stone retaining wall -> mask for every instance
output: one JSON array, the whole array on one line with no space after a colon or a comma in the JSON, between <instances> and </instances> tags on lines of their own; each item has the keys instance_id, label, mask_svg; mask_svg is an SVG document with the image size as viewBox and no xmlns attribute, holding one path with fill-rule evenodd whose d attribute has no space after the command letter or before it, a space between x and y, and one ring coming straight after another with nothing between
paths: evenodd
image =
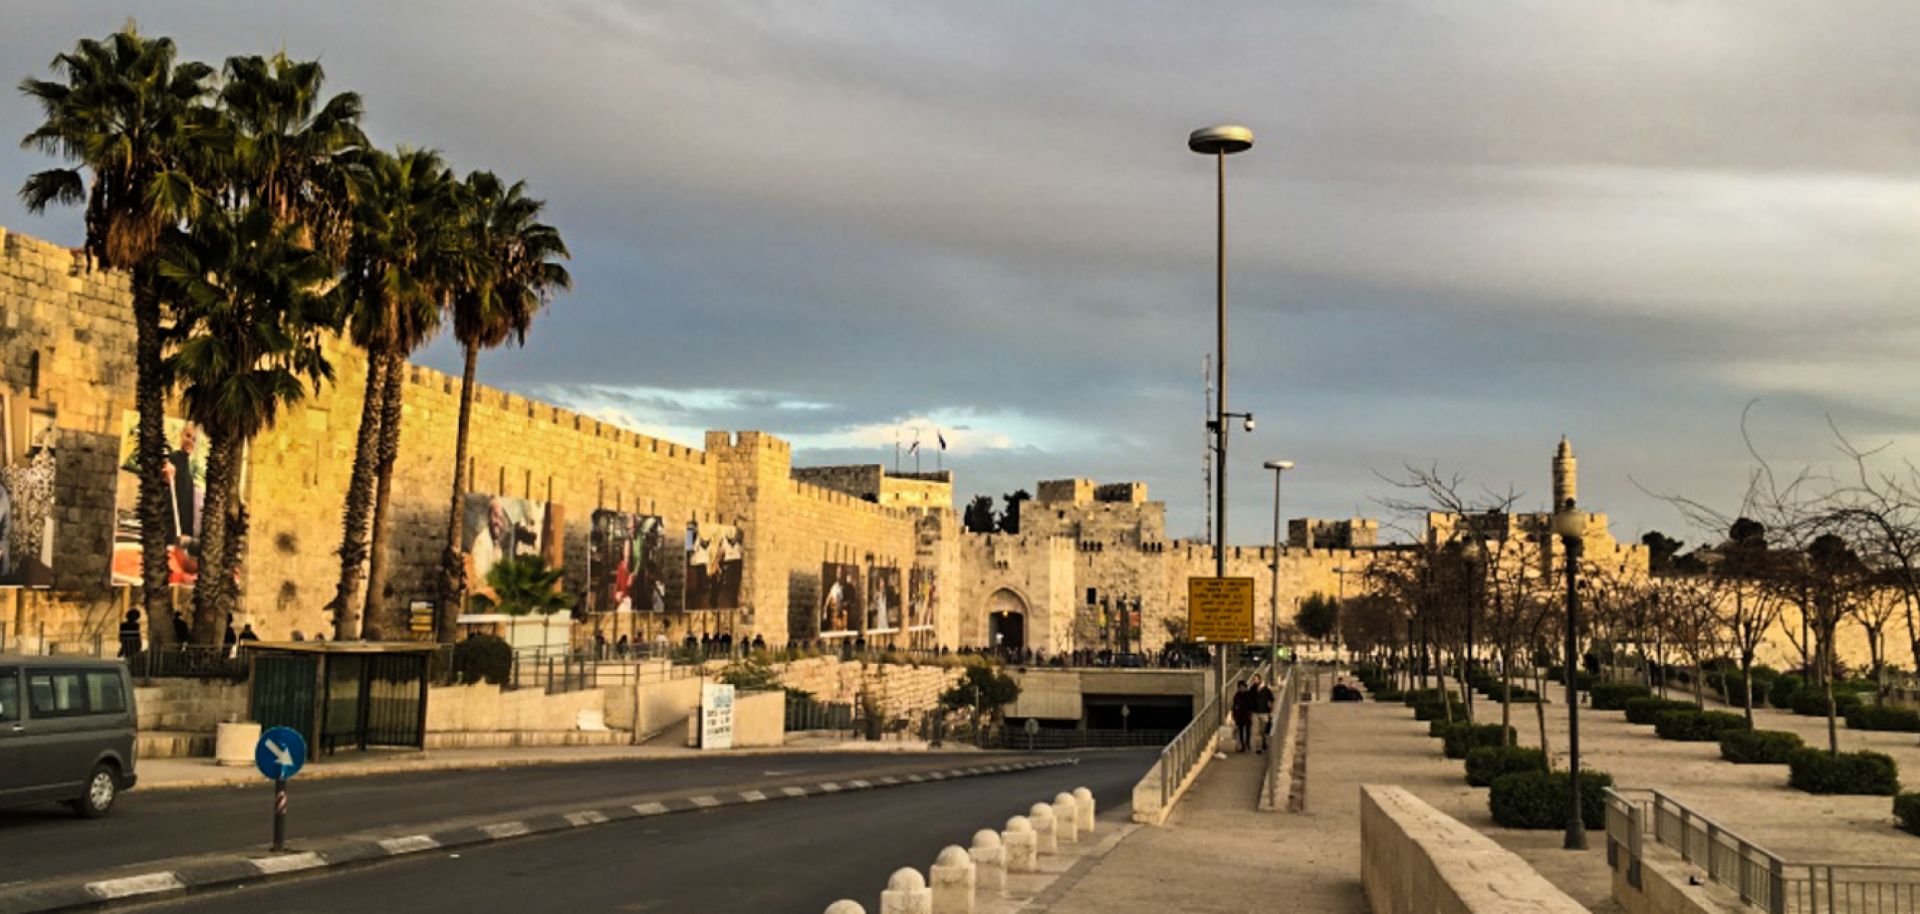
<instances>
[{"instance_id":1,"label":"stone retaining wall","mask_svg":"<svg viewBox=\"0 0 1920 914\"><path fill-rule=\"evenodd\" d=\"M1587 909L1538 874L1524 860L1476 830L1439 811L1398 786L1361 785L1361 880L1374 914L1586 914Z\"/></svg>"}]
</instances>

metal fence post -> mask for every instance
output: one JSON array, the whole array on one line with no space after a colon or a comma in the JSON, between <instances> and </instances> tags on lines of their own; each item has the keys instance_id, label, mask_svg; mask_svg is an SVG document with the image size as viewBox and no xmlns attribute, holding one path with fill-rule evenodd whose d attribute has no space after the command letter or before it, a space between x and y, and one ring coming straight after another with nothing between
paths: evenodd
<instances>
[{"instance_id":1,"label":"metal fence post","mask_svg":"<svg viewBox=\"0 0 1920 914\"><path fill-rule=\"evenodd\" d=\"M1785 914L1787 907L1783 859L1769 854L1769 891L1768 908L1769 914Z\"/></svg>"}]
</instances>

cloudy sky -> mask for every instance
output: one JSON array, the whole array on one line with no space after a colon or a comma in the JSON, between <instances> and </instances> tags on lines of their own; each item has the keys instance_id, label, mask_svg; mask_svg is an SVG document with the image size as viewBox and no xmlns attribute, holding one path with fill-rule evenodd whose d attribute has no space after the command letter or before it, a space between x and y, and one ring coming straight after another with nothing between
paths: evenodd
<instances>
[{"instance_id":1,"label":"cloudy sky","mask_svg":"<svg viewBox=\"0 0 1920 914\"><path fill-rule=\"evenodd\" d=\"M1580 452L1583 503L1613 513L1618 536L1685 525L1649 488L1731 503L1745 474L1740 411L1758 398L1749 431L1784 464L1830 459L1828 417L1862 441L1917 451L1920 335L1920 6L1909 2L1312 2L622 3L615 0L116 4L0 0L0 60L17 80L82 36L107 33L130 15L203 60L279 48L325 61L333 87L362 92L379 143L437 146L461 166L527 178L573 246L576 287L543 318L526 348L484 357L485 380L689 443L705 428L764 428L794 440L802 462L890 462L897 427L945 428L961 494L995 493L1059 476L1146 480L1180 536L1202 526L1202 357L1213 347L1213 167L1184 147L1188 130L1221 120L1247 123L1259 145L1230 161L1231 406L1259 414L1257 432L1233 437L1233 541L1262 540L1272 506L1262 459L1292 458L1287 514L1380 514L1381 474L1431 463L1544 506L1550 449L1564 432ZM71 244L81 236L76 212L31 216L7 195L0 225ZM36 110L0 98L0 135L24 135ZM15 183L47 160L6 146L0 178ZM457 353L442 341L419 358L457 371Z\"/></svg>"}]
</instances>

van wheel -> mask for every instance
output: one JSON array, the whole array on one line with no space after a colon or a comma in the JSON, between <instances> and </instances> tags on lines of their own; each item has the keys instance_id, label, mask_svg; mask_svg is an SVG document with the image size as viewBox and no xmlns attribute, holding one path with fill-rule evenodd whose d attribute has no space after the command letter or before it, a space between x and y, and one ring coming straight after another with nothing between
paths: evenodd
<instances>
[{"instance_id":1,"label":"van wheel","mask_svg":"<svg viewBox=\"0 0 1920 914\"><path fill-rule=\"evenodd\" d=\"M87 781L85 794L69 803L76 814L84 818L98 818L106 815L117 798L117 777L115 769L110 765L102 763L95 766Z\"/></svg>"}]
</instances>

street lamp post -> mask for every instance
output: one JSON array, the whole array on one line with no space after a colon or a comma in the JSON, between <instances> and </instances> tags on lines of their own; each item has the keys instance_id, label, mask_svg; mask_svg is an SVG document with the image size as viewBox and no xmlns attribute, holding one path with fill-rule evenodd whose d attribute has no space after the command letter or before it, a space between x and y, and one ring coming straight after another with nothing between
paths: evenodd
<instances>
[{"instance_id":1,"label":"street lamp post","mask_svg":"<svg viewBox=\"0 0 1920 914\"><path fill-rule=\"evenodd\" d=\"M1270 655L1277 656L1278 641L1279 589L1279 571L1281 539L1281 481L1284 471L1294 468L1293 461L1267 461L1263 466L1274 472L1273 554L1271 588L1270 631Z\"/></svg>"},{"instance_id":2,"label":"street lamp post","mask_svg":"<svg viewBox=\"0 0 1920 914\"><path fill-rule=\"evenodd\" d=\"M1226 224L1225 157L1252 148L1253 136L1249 129L1236 125L1217 125L1193 131L1188 140L1190 151L1216 158L1217 192L1216 308L1217 324L1217 381L1216 414L1212 423L1215 434L1215 522L1214 541L1216 578L1226 578L1227 518L1226 513L1228 433L1227 344L1227 309L1225 244ZM1224 647L1216 645L1216 694L1224 693L1226 658ZM1252 431L1253 419L1250 415L1246 418L1247 430Z\"/></svg>"},{"instance_id":3,"label":"street lamp post","mask_svg":"<svg viewBox=\"0 0 1920 914\"><path fill-rule=\"evenodd\" d=\"M1563 847L1569 850L1584 850L1587 846L1581 806L1578 713L1578 678L1580 667L1578 651L1579 605L1577 581L1577 568L1583 552L1584 518L1578 513L1574 500L1568 497L1554 517L1554 530L1561 538L1565 554L1566 608L1565 656L1563 671L1565 677L1568 714L1569 777L1568 812Z\"/></svg>"}]
</instances>

